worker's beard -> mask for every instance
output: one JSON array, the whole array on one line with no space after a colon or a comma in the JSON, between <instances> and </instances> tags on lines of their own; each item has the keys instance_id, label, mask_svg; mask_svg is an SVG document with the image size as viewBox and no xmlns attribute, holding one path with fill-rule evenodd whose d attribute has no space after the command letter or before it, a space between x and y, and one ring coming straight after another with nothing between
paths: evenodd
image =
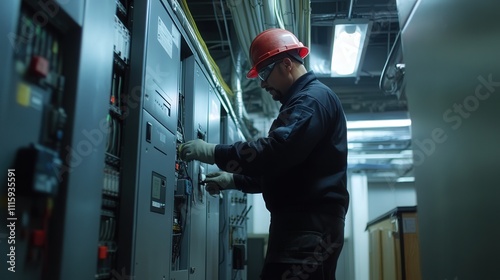
<instances>
[{"instance_id":1,"label":"worker's beard","mask_svg":"<svg viewBox=\"0 0 500 280\"><path fill-rule=\"evenodd\" d=\"M273 89L268 92L271 94L273 100L278 101L283 97L283 93L280 91L273 88Z\"/></svg>"}]
</instances>

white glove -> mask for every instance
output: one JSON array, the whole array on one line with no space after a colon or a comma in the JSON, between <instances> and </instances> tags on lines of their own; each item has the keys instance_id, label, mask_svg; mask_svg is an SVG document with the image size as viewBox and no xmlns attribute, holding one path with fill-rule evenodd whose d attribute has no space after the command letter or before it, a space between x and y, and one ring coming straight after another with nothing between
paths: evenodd
<instances>
[{"instance_id":1,"label":"white glove","mask_svg":"<svg viewBox=\"0 0 500 280\"><path fill-rule=\"evenodd\" d=\"M204 141L200 139L195 139L197 140L192 140L185 143L181 145L179 151L179 155L182 160L187 161L197 160L206 163L211 164L215 163L214 157L214 153L216 144L211 144Z\"/></svg>"},{"instance_id":2,"label":"white glove","mask_svg":"<svg viewBox=\"0 0 500 280\"><path fill-rule=\"evenodd\" d=\"M215 195L219 194L221 190L233 189L237 189L234 183L233 175L234 174L226 172L220 171L219 172L215 172L207 174L205 179L206 187L206 191L211 195Z\"/></svg>"}]
</instances>

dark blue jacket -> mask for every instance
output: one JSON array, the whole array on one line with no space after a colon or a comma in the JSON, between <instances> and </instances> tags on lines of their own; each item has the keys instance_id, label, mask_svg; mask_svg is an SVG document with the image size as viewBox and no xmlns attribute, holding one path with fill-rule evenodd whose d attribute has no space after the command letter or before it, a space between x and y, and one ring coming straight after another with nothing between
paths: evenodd
<instances>
[{"instance_id":1,"label":"dark blue jacket","mask_svg":"<svg viewBox=\"0 0 500 280\"><path fill-rule=\"evenodd\" d=\"M215 151L215 163L222 170L234 173L235 185L247 193L262 193L268 209L271 213L291 211L306 211L314 208L344 216L349 204L349 196L346 187L347 151L347 137L346 120L342 106L336 94L316 78L315 74L311 71L301 77L295 82L282 100L279 116L274 120L267 137L247 142L237 142L231 145L217 145Z\"/></svg>"}]
</instances>

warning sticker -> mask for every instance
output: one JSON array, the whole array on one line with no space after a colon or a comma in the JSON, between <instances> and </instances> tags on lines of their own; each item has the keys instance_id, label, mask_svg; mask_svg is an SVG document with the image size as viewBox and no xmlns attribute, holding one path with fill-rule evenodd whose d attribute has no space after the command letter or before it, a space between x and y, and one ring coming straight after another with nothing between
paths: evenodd
<instances>
[{"instance_id":1,"label":"warning sticker","mask_svg":"<svg viewBox=\"0 0 500 280\"><path fill-rule=\"evenodd\" d=\"M171 59L172 57L172 51L173 45L172 41L172 36L170 32L167 28L163 21L162 21L160 17L158 17L158 30L157 39L169 56Z\"/></svg>"}]
</instances>

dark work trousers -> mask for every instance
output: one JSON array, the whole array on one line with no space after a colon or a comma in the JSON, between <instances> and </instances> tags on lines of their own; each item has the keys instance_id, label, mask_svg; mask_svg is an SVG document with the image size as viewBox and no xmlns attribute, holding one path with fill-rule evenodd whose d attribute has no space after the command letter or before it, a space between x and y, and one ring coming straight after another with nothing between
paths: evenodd
<instances>
[{"instance_id":1,"label":"dark work trousers","mask_svg":"<svg viewBox=\"0 0 500 280\"><path fill-rule=\"evenodd\" d=\"M290 212L279 214L272 214L267 252L264 266L261 275L261 280L335 280L335 273L338 259L344 243L345 213L337 214L311 213L297 213Z\"/></svg>"}]
</instances>

